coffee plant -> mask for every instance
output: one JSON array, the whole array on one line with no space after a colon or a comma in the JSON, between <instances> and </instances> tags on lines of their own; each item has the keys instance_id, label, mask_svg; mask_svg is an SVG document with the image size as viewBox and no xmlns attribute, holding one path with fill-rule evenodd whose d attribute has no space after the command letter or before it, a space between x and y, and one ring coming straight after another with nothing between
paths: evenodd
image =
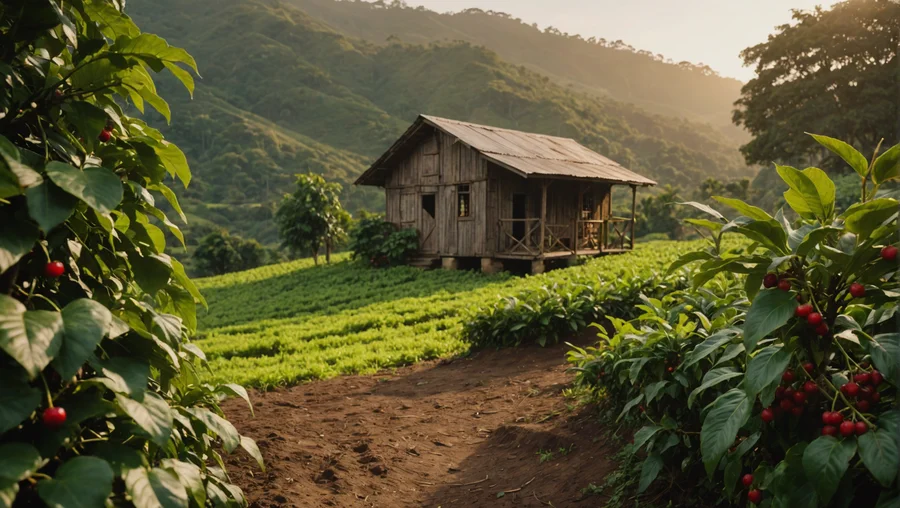
<instances>
[{"instance_id":1,"label":"coffee plant","mask_svg":"<svg viewBox=\"0 0 900 508\"><path fill-rule=\"evenodd\" d=\"M670 267L673 271L694 262L693 289L642 305L645 314L630 322L615 320L596 348L573 349L568 356L579 372L578 381L605 395L611 405L621 407L620 417L646 423L635 433L631 451L644 455L639 490L647 489L661 473L719 505L742 502L777 507L854 506L900 506L900 411L897 407L897 387L900 382L900 336L897 332L898 277L897 244L898 201L882 185L900 177L900 144L869 161L846 143L818 135L814 139L846 161L859 176L860 199L839 215L835 210L835 186L828 176L817 168L776 167L789 189L783 195L790 209L773 215L736 199L716 198L739 214L731 219L704 204L688 203L709 215L711 219L690 219L691 224L707 233L709 247L684 255ZM724 235L740 235L748 243L739 248L727 248Z\"/></svg>"},{"instance_id":2,"label":"coffee plant","mask_svg":"<svg viewBox=\"0 0 900 508\"><path fill-rule=\"evenodd\" d=\"M417 230L413 228L397 228L379 215L363 212L351 232L351 240L350 247L354 259L360 259L375 267L383 267L402 264L411 256L419 250L419 238Z\"/></svg>"},{"instance_id":3,"label":"coffee plant","mask_svg":"<svg viewBox=\"0 0 900 508\"><path fill-rule=\"evenodd\" d=\"M148 104L168 120L170 109L157 93L151 74L167 70L192 93L196 64L191 56L154 35L141 32L122 10L122 0L9 0L0 5L0 259L0 507L42 505L69 507L116 505L153 506L232 506L246 504L241 490L229 481L220 452L230 453L241 446L262 464L258 447L224 418L218 402L225 396L248 397L240 385L207 385L197 380L206 358L187 338L197 329L197 305L206 303L180 263L165 253L167 234L183 242L181 232L156 203L162 199L184 220L174 192L166 182L176 179L186 187L192 177L183 153L140 119L127 116L125 107L143 111Z\"/></svg>"}]
</instances>

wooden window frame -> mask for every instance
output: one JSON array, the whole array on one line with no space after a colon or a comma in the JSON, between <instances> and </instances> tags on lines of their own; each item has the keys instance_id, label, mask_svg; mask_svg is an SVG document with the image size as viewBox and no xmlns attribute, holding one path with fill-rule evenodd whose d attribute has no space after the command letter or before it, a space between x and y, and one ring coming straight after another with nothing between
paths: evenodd
<instances>
[{"instance_id":1,"label":"wooden window frame","mask_svg":"<svg viewBox=\"0 0 900 508\"><path fill-rule=\"evenodd\" d=\"M471 184L467 183L463 183L455 185L455 193L456 217L458 221L466 221L475 220L472 211L472 197ZM467 206L467 215L461 217L460 212L461 198L463 195L467 196L466 200ZM466 189L462 191L461 187L465 187Z\"/></svg>"}]
</instances>

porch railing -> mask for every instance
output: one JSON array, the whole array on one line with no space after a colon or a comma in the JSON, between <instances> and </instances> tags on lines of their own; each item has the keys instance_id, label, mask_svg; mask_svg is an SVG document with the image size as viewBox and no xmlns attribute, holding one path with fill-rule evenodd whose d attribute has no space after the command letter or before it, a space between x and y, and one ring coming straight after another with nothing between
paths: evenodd
<instances>
[{"instance_id":1,"label":"porch railing","mask_svg":"<svg viewBox=\"0 0 900 508\"><path fill-rule=\"evenodd\" d=\"M614 252L633 248L634 220L629 218L614 217L604 220L577 220L567 224L543 224L539 218L510 219L499 219L498 253L517 255L537 256L550 253L600 253L608 251Z\"/></svg>"}]
</instances>

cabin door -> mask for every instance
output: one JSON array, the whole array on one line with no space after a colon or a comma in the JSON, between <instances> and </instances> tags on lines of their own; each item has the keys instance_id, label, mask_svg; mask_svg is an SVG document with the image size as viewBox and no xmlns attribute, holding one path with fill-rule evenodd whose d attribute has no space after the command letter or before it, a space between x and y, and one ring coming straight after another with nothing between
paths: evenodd
<instances>
[{"instance_id":1,"label":"cabin door","mask_svg":"<svg viewBox=\"0 0 900 508\"><path fill-rule=\"evenodd\" d=\"M423 253L438 253L438 236L436 230L436 208L436 194L432 193L424 193L420 195L420 227L421 249Z\"/></svg>"},{"instance_id":2,"label":"cabin door","mask_svg":"<svg viewBox=\"0 0 900 508\"><path fill-rule=\"evenodd\" d=\"M514 193L512 196L512 219L527 219L527 205L526 194L518 193ZM526 229L526 221L522 220L519 220L512 223L512 235L515 239L520 241L524 238Z\"/></svg>"}]
</instances>

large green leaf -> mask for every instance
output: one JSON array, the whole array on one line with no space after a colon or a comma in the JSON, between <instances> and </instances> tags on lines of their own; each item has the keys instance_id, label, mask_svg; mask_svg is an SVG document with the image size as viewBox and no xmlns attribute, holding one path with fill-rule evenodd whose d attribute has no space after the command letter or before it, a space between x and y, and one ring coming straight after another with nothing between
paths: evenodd
<instances>
[{"instance_id":1,"label":"large green leaf","mask_svg":"<svg viewBox=\"0 0 900 508\"><path fill-rule=\"evenodd\" d=\"M745 319L744 328L744 345L748 353L754 350L759 340L787 323L794 314L794 311L798 304L793 293L774 288L761 291L753 301Z\"/></svg>"},{"instance_id":2,"label":"large green leaf","mask_svg":"<svg viewBox=\"0 0 900 508\"><path fill-rule=\"evenodd\" d=\"M223 418L209 410L204 408L188 408L184 410L205 425L207 429L218 436L222 441L224 449L229 453L235 450L240 444L240 436L235 427L229 422Z\"/></svg>"},{"instance_id":3,"label":"large green leaf","mask_svg":"<svg viewBox=\"0 0 900 508\"><path fill-rule=\"evenodd\" d=\"M753 397L767 387L776 382L781 376L789 364L791 356L783 347L769 346L759 351L749 362L744 383L745 388L749 396Z\"/></svg>"},{"instance_id":4,"label":"large green leaf","mask_svg":"<svg viewBox=\"0 0 900 508\"><path fill-rule=\"evenodd\" d=\"M58 352L63 340L63 321L60 313L48 311L27 311L24 305L12 298L5 295L0 295L0 349L2 349L24 367L30 378L34 379L50 362Z\"/></svg>"},{"instance_id":5,"label":"large green leaf","mask_svg":"<svg viewBox=\"0 0 900 508\"><path fill-rule=\"evenodd\" d=\"M772 216L760 208L756 207L738 199L724 197L722 196L713 196L713 199L732 208L742 214L742 215L754 220L763 221L773 220Z\"/></svg>"},{"instance_id":6,"label":"large green leaf","mask_svg":"<svg viewBox=\"0 0 900 508\"><path fill-rule=\"evenodd\" d=\"M41 184L25 190L29 215L46 233L69 218L74 210L78 200L62 190L51 181L46 180Z\"/></svg>"},{"instance_id":7,"label":"large green leaf","mask_svg":"<svg viewBox=\"0 0 900 508\"><path fill-rule=\"evenodd\" d=\"M876 480L884 486L889 487L898 476L900 469L900 452L896 437L886 429L879 429L875 431L870 431L858 437L859 454L863 462Z\"/></svg>"},{"instance_id":8,"label":"large green leaf","mask_svg":"<svg viewBox=\"0 0 900 508\"><path fill-rule=\"evenodd\" d=\"M88 152L92 152L99 143L98 137L106 127L109 118L106 112L102 109L92 104L81 101L71 101L63 104L62 108L66 113L66 120L74 125L76 131L72 133L83 138L83 143Z\"/></svg>"},{"instance_id":9,"label":"large green leaf","mask_svg":"<svg viewBox=\"0 0 900 508\"><path fill-rule=\"evenodd\" d=\"M644 461L642 465L638 488L638 493L644 492L649 486L658 476L663 467L663 460L659 453L651 453Z\"/></svg>"},{"instance_id":10,"label":"large green leaf","mask_svg":"<svg viewBox=\"0 0 900 508\"><path fill-rule=\"evenodd\" d=\"M146 392L140 402L122 394L117 394L116 399L120 407L134 420L137 425L147 433L153 442L160 446L164 446L168 440L172 430L173 422L173 416L171 410L166 401L154 392Z\"/></svg>"},{"instance_id":11,"label":"large green leaf","mask_svg":"<svg viewBox=\"0 0 900 508\"><path fill-rule=\"evenodd\" d=\"M635 451L639 450L658 432L663 428L657 425L647 425L638 430L633 436L633 448Z\"/></svg>"},{"instance_id":12,"label":"large green leaf","mask_svg":"<svg viewBox=\"0 0 900 508\"><path fill-rule=\"evenodd\" d=\"M262 455L255 441L251 438L242 435L240 438L240 445L251 457L255 459L261 470L261 471L265 473L266 469Z\"/></svg>"},{"instance_id":13,"label":"large green leaf","mask_svg":"<svg viewBox=\"0 0 900 508\"><path fill-rule=\"evenodd\" d=\"M900 178L900 144L897 144L876 158L873 167L872 175L874 184L880 184L888 180Z\"/></svg>"},{"instance_id":14,"label":"large green leaf","mask_svg":"<svg viewBox=\"0 0 900 508\"><path fill-rule=\"evenodd\" d=\"M169 173L179 178L185 187L189 185L191 178L190 170L184 153L174 144L164 141L162 141L153 146L155 152Z\"/></svg>"},{"instance_id":15,"label":"large green leaf","mask_svg":"<svg viewBox=\"0 0 900 508\"><path fill-rule=\"evenodd\" d=\"M68 460L57 470L53 478L39 482L37 486L37 491L42 500L49 506L53 508L93 508L104 506L107 499L112 491L114 475L111 466L100 458L85 456L80 456Z\"/></svg>"},{"instance_id":16,"label":"large green leaf","mask_svg":"<svg viewBox=\"0 0 900 508\"><path fill-rule=\"evenodd\" d=\"M794 211L806 219L818 218L823 224L833 209L835 194L834 185L820 169L811 168L801 171L789 166L776 166L776 170L781 177L789 185L789 190L784 193L785 199Z\"/></svg>"},{"instance_id":17,"label":"large green leaf","mask_svg":"<svg viewBox=\"0 0 900 508\"><path fill-rule=\"evenodd\" d=\"M657 382L651 383L645 388L645 399L649 405L657 396L664 387L670 383L667 381L661 381Z\"/></svg>"},{"instance_id":18,"label":"large green leaf","mask_svg":"<svg viewBox=\"0 0 900 508\"><path fill-rule=\"evenodd\" d=\"M0 478L11 480L17 482L25 479L42 467L46 461L41 457L38 451L32 445L22 442L12 442L4 444L0 444Z\"/></svg>"},{"instance_id":19,"label":"large green leaf","mask_svg":"<svg viewBox=\"0 0 900 508\"><path fill-rule=\"evenodd\" d=\"M825 239L830 234L836 234L840 232L840 229L831 227L822 227L813 229L803 235L802 239L797 245L795 252L798 256L805 256ZM804 229L797 229L798 233Z\"/></svg>"},{"instance_id":20,"label":"large green leaf","mask_svg":"<svg viewBox=\"0 0 900 508\"><path fill-rule=\"evenodd\" d=\"M144 358L124 357L114 357L97 363L95 367L102 377L96 378L108 388L114 392L126 394L136 399L140 399L146 390L150 376L150 366Z\"/></svg>"},{"instance_id":21,"label":"large green leaf","mask_svg":"<svg viewBox=\"0 0 900 508\"><path fill-rule=\"evenodd\" d=\"M206 496L206 492L203 482L202 474L198 466L191 463L173 459L164 459L160 462L162 467L169 470L175 474L188 493L196 502L198 506L205 506Z\"/></svg>"},{"instance_id":22,"label":"large green leaf","mask_svg":"<svg viewBox=\"0 0 900 508\"><path fill-rule=\"evenodd\" d=\"M897 200L885 198L880 198L863 203L858 203L851 206L843 215L845 219L845 228L849 231L856 233L861 241L869 237L875 229L880 226L891 217L897 214L899 209Z\"/></svg>"},{"instance_id":23,"label":"large green leaf","mask_svg":"<svg viewBox=\"0 0 900 508\"><path fill-rule=\"evenodd\" d=\"M30 223L17 219L12 215L0 210L0 274L4 273L16 263L31 250L39 235L39 231Z\"/></svg>"},{"instance_id":24,"label":"large green leaf","mask_svg":"<svg viewBox=\"0 0 900 508\"><path fill-rule=\"evenodd\" d=\"M739 430L748 419L751 407L751 401L743 390L735 388L718 397L704 419L701 430L701 451L705 467L708 475L712 475L721 458L733 443Z\"/></svg>"},{"instance_id":25,"label":"large green leaf","mask_svg":"<svg viewBox=\"0 0 900 508\"><path fill-rule=\"evenodd\" d=\"M765 221L753 221L733 229L741 233L774 253L784 255L790 252L787 241L788 237L781 225L773 219Z\"/></svg>"},{"instance_id":26,"label":"large green leaf","mask_svg":"<svg viewBox=\"0 0 900 508\"><path fill-rule=\"evenodd\" d=\"M691 206L710 215L723 222L724 224L728 220L719 212L705 204L697 202L691 201L686 202L682 202L678 203L678 204Z\"/></svg>"},{"instance_id":27,"label":"large green leaf","mask_svg":"<svg viewBox=\"0 0 900 508\"><path fill-rule=\"evenodd\" d=\"M14 181L4 178L3 197L8 197L18 194L23 190L40 184L43 180L40 174L29 166L22 160L22 156L17 147L10 142L7 138L0 136L0 168L4 168L14 175ZM17 186L19 190L11 194L13 185Z\"/></svg>"},{"instance_id":28,"label":"large green leaf","mask_svg":"<svg viewBox=\"0 0 900 508\"><path fill-rule=\"evenodd\" d=\"M827 505L837 488L848 467L850 459L855 455L857 448L856 439L845 439L839 440L831 436L821 436L808 445L803 454L802 464L807 477L813 484L823 506Z\"/></svg>"},{"instance_id":29,"label":"large green leaf","mask_svg":"<svg viewBox=\"0 0 900 508\"><path fill-rule=\"evenodd\" d=\"M710 370L704 375L702 384L693 390L689 395L687 402L688 408L691 407L695 399L707 389L718 384L733 378L742 376L744 374L736 371L733 367L718 367Z\"/></svg>"},{"instance_id":30,"label":"large green leaf","mask_svg":"<svg viewBox=\"0 0 900 508\"><path fill-rule=\"evenodd\" d=\"M684 363L684 369L696 363L731 341L740 331L733 328L727 328L719 331L707 337L704 341L696 346L690 353Z\"/></svg>"},{"instance_id":31,"label":"large green leaf","mask_svg":"<svg viewBox=\"0 0 900 508\"><path fill-rule=\"evenodd\" d=\"M147 455L141 451L123 444L109 441L102 441L94 445L90 450L90 455L98 457L107 461L113 469L115 476L124 478L128 471L132 469L149 467Z\"/></svg>"},{"instance_id":32,"label":"large green leaf","mask_svg":"<svg viewBox=\"0 0 900 508\"><path fill-rule=\"evenodd\" d=\"M892 333L880 334L873 337L874 341L867 341L867 347L870 354L875 365L884 375L889 380L896 385L900 385L900 367L897 360L900 356L900 333Z\"/></svg>"},{"instance_id":33,"label":"large green leaf","mask_svg":"<svg viewBox=\"0 0 900 508\"><path fill-rule=\"evenodd\" d=\"M189 504L187 492L175 474L162 468L154 468L150 470L141 468L128 471L125 476L126 489L130 496L136 508L186 508Z\"/></svg>"},{"instance_id":34,"label":"large green leaf","mask_svg":"<svg viewBox=\"0 0 900 508\"><path fill-rule=\"evenodd\" d=\"M83 298L72 301L62 311L65 337L58 355L53 362L54 369L64 378L71 378L92 354L106 333L112 321L112 315L106 307L95 301Z\"/></svg>"},{"instance_id":35,"label":"large green leaf","mask_svg":"<svg viewBox=\"0 0 900 508\"><path fill-rule=\"evenodd\" d=\"M135 37L140 34L140 30L127 15L117 9L115 5L105 0L83 0L84 8L91 19L102 21L98 25L104 35L106 35L109 39L114 40L121 36L128 36Z\"/></svg>"},{"instance_id":36,"label":"large green leaf","mask_svg":"<svg viewBox=\"0 0 900 508\"><path fill-rule=\"evenodd\" d=\"M17 426L34 412L41 400L41 391L24 382L24 375L20 380L10 372L0 372L0 386L4 387L0 391L0 435Z\"/></svg>"},{"instance_id":37,"label":"large green leaf","mask_svg":"<svg viewBox=\"0 0 900 508\"><path fill-rule=\"evenodd\" d=\"M864 177L868 172L868 162L864 156L854 148L848 144L840 140L826 136L807 133L815 139L820 144L839 156L853 168L859 176Z\"/></svg>"},{"instance_id":38,"label":"large green leaf","mask_svg":"<svg viewBox=\"0 0 900 508\"><path fill-rule=\"evenodd\" d=\"M110 170L100 167L91 167L81 170L70 165L55 160L47 164L47 173L51 180L63 190L87 203L90 207L101 213L108 213L117 207L123 196L123 189L121 180Z\"/></svg>"}]
</instances>

